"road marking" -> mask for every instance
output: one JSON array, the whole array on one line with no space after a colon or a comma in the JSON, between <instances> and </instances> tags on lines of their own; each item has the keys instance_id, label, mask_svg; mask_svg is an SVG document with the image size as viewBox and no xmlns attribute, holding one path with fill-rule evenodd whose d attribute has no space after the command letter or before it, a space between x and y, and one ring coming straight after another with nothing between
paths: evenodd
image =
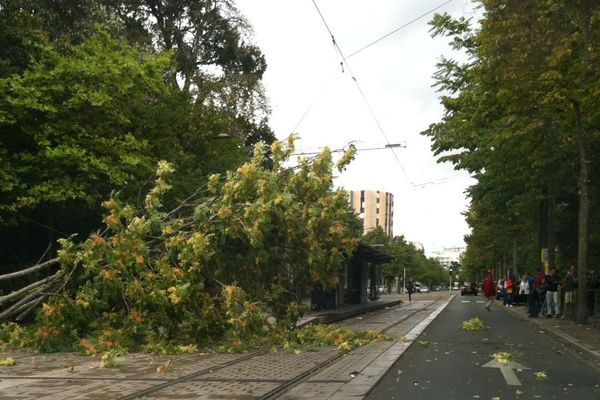
<instances>
[{"instance_id":1,"label":"road marking","mask_svg":"<svg viewBox=\"0 0 600 400\"><path fill-rule=\"evenodd\" d=\"M461 300L461 303L469 303L472 301L468 300Z\"/></svg>"},{"instance_id":2,"label":"road marking","mask_svg":"<svg viewBox=\"0 0 600 400\"><path fill-rule=\"evenodd\" d=\"M417 339L420 335L435 319L444 309L452 299L452 297L439 306L430 314L405 335L403 340L398 340L376 358L367 366L360 371L360 374L351 381L343 385L328 399L333 400L361 399L382 379L384 375L401 356Z\"/></svg>"},{"instance_id":3,"label":"road marking","mask_svg":"<svg viewBox=\"0 0 600 400\"><path fill-rule=\"evenodd\" d=\"M526 370L531 369L518 363L513 361L501 363L496 360L492 360L481 367L494 368L499 368L505 380L508 385L517 386L522 386L521 382L515 374L514 369L522 370Z\"/></svg>"}]
</instances>

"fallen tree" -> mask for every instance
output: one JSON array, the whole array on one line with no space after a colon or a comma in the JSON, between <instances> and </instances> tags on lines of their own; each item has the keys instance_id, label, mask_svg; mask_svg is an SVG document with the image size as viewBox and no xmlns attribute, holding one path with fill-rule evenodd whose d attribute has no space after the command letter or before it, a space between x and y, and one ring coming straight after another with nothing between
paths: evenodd
<instances>
[{"instance_id":1,"label":"fallen tree","mask_svg":"<svg viewBox=\"0 0 600 400\"><path fill-rule=\"evenodd\" d=\"M192 343L201 344L224 340L231 350L261 343L273 327L290 328L303 312L297 297L318 282L333 287L336 272L342 267L345 255L352 253L360 236L360 226L348 204L346 192L332 189L332 155L327 149L312 159L300 159L296 167L285 167L285 163L293 151L293 137L286 143L276 142L270 148L271 159L267 160L265 144L257 144L252 160L223 176L213 174L206 185L169 212L163 210L161 200L170 187L167 177L174 171L169 163L161 162L158 167L155 183L140 206L120 201L117 195L106 201L105 229L93 234L83 242L76 242L73 238L61 240L58 260L61 269L46 281L37 283L7 296L24 297L3 314L11 317L38 307L36 322L28 328L22 343L47 351L78 347L94 352L116 347L153 349ZM337 163L340 170L353 158L350 151ZM277 324L266 323L270 315L275 316Z\"/></svg>"}]
</instances>

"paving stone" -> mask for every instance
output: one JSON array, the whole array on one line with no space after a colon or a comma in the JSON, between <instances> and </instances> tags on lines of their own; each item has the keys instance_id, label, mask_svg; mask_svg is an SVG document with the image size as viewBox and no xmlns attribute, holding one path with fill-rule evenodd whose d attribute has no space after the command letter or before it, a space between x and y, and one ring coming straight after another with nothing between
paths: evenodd
<instances>
[{"instance_id":1,"label":"paving stone","mask_svg":"<svg viewBox=\"0 0 600 400\"><path fill-rule=\"evenodd\" d=\"M17 360L17 366L0 368L0 400L43 399L111 400L150 389L156 389L143 397L147 399L215 399L245 400L258 398L301 374L308 373L329 359L340 354L335 347L323 347L298 354L289 351L268 352L253 356L248 354L188 354L173 356L158 356L146 354L130 354L122 358L119 368L100 368L99 357L89 357L74 353L50 354L33 354L21 351L0 354L4 358L11 356ZM393 340L376 342L355 349L293 387L280 398L289 400L322 399L349 400L362 398L417 337L415 327L423 327L422 321L441 304L431 300L419 299L411 303L377 312L373 312L342 322L353 329L384 329ZM543 321L536 321L542 329L560 329L568 336L585 342L586 338L580 332L584 329L566 321ZM600 333L585 328L585 333L595 349ZM172 372L158 374L155 368L170 361L173 366ZM448 296L440 294L438 298L446 302Z\"/></svg>"}]
</instances>

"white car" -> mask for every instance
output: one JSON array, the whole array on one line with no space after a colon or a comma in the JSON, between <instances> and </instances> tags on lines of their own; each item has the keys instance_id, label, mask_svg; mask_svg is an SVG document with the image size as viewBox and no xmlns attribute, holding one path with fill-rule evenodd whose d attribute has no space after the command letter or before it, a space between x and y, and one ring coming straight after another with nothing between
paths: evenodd
<instances>
[{"instance_id":1,"label":"white car","mask_svg":"<svg viewBox=\"0 0 600 400\"><path fill-rule=\"evenodd\" d=\"M427 286L421 286L420 291L420 293L429 293L430 290L429 289Z\"/></svg>"}]
</instances>

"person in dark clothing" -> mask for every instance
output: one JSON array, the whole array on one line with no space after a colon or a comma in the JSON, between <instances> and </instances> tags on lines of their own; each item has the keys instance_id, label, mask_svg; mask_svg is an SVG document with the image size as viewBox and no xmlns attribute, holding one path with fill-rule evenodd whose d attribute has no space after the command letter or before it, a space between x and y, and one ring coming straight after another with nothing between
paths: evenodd
<instances>
[{"instance_id":1,"label":"person in dark clothing","mask_svg":"<svg viewBox=\"0 0 600 400\"><path fill-rule=\"evenodd\" d=\"M587 293L588 291L587 301L588 315L593 317L594 311L594 305L596 293L597 290L600 289L600 278L593 269L590 269L587 275Z\"/></svg>"},{"instance_id":2,"label":"person in dark clothing","mask_svg":"<svg viewBox=\"0 0 600 400\"><path fill-rule=\"evenodd\" d=\"M493 279L491 274L488 274L483 283L483 288L484 296L485 296L487 300L485 304L486 311L490 311L491 304L493 303L496 291L495 288L495 283Z\"/></svg>"},{"instance_id":3,"label":"person in dark clothing","mask_svg":"<svg viewBox=\"0 0 600 400\"><path fill-rule=\"evenodd\" d=\"M406 285L406 289L409 297L409 302L411 302L411 296L414 291L414 285L410 277Z\"/></svg>"},{"instance_id":4,"label":"person in dark clothing","mask_svg":"<svg viewBox=\"0 0 600 400\"><path fill-rule=\"evenodd\" d=\"M533 276L528 276L528 282L529 290L527 295L528 309L528 316L531 318L536 318L538 315L538 304L537 306L538 298L538 294L536 284L536 278Z\"/></svg>"},{"instance_id":5,"label":"person in dark clothing","mask_svg":"<svg viewBox=\"0 0 600 400\"><path fill-rule=\"evenodd\" d=\"M564 307L563 318L565 317L574 318L573 308L573 304L577 287L577 277L576 273L575 266L571 265L568 272L563 279L562 284L564 292Z\"/></svg>"},{"instance_id":6,"label":"person in dark clothing","mask_svg":"<svg viewBox=\"0 0 600 400\"><path fill-rule=\"evenodd\" d=\"M314 311L318 311L322 310L325 306L325 294L323 290L323 286L319 283L317 283L314 287L312 292L311 299L311 309Z\"/></svg>"},{"instance_id":7,"label":"person in dark clothing","mask_svg":"<svg viewBox=\"0 0 600 400\"><path fill-rule=\"evenodd\" d=\"M547 317L549 318L553 316L558 317L560 316L560 305L558 293L559 277L558 279L556 268L552 268L549 272L544 279L546 290Z\"/></svg>"}]
</instances>

